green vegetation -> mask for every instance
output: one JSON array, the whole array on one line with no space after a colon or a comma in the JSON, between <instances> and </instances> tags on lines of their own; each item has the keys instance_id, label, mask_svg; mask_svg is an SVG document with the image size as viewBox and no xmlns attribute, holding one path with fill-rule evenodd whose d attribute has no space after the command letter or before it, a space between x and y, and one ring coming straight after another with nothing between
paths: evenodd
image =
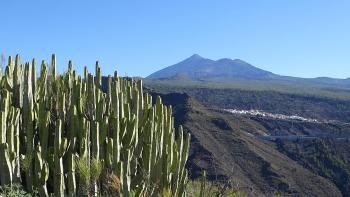
<instances>
[{"instance_id":1,"label":"green vegetation","mask_svg":"<svg viewBox=\"0 0 350 197\"><path fill-rule=\"evenodd\" d=\"M293 144L279 140L277 142L278 149L282 152L286 153L288 156L297 161L307 168L313 171L314 173L333 181L338 187L344 196L350 196L350 163L344 159L341 155L334 150L331 146L333 142L331 141L317 139L310 142L298 143ZM342 146L339 142L337 146Z\"/></svg>"},{"instance_id":2,"label":"green vegetation","mask_svg":"<svg viewBox=\"0 0 350 197\"><path fill-rule=\"evenodd\" d=\"M182 127L180 127L175 138L174 120L172 116L172 108L162 104L161 98L157 97L157 102L153 106L151 95L143 94L142 82L118 77L116 73L113 77L108 76L108 89L106 93L102 91L100 66L96 61L96 76L90 74L86 67L83 78L75 73L71 60L68 65L68 70L62 75L56 74L56 58L53 54L50 70L44 60L41 64L40 77L36 77L36 61L28 62L22 65L17 54L15 61L10 57L5 72L1 77L0 90L1 99L0 106L0 172L1 176L0 185L12 191L19 184L24 186L26 192L38 191L40 196L97 196L101 195L126 196L155 196L167 193L172 196L184 196L188 177L185 167L189 152L190 134L186 135L185 140Z\"/></svg>"},{"instance_id":3,"label":"green vegetation","mask_svg":"<svg viewBox=\"0 0 350 197\"><path fill-rule=\"evenodd\" d=\"M319 96L307 94L287 93L277 91L265 90L267 91L253 90L245 90L230 88L225 89L223 88L218 88L182 87L178 87L150 85L146 82L147 87L156 90L154 91L165 93L169 91L182 93L183 92L187 94L207 107L211 108L220 109L225 108L244 109L248 110L253 109L259 109L268 112L289 115L297 115L310 118L325 120L336 120L344 122L350 121L350 99L339 99L326 97L325 95Z\"/></svg>"},{"instance_id":4,"label":"green vegetation","mask_svg":"<svg viewBox=\"0 0 350 197\"><path fill-rule=\"evenodd\" d=\"M298 83L277 83L273 81L263 80L231 80L226 82L206 81L198 81L187 79L175 79L170 78L168 79L144 79L144 83L148 86L165 93L169 93L169 90L174 91L180 92L182 91L187 92L193 89L203 89L207 88L211 89L232 90L259 91L277 92L281 93L298 95L301 96L322 97L334 99L345 100L350 100L350 93L349 89L343 89L331 87L316 86L312 86L308 84Z\"/></svg>"},{"instance_id":5,"label":"green vegetation","mask_svg":"<svg viewBox=\"0 0 350 197\"><path fill-rule=\"evenodd\" d=\"M35 191L32 192L32 194L26 192L20 184L14 184L11 186L7 185L3 186L0 186L0 197L29 197L36 196L37 194L37 192Z\"/></svg>"}]
</instances>

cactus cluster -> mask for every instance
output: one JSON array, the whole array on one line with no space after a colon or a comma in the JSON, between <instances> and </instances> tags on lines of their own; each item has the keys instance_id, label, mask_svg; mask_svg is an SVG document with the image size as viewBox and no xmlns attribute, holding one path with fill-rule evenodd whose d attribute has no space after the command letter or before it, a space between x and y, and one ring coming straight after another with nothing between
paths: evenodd
<instances>
[{"instance_id":1,"label":"cactus cluster","mask_svg":"<svg viewBox=\"0 0 350 197\"><path fill-rule=\"evenodd\" d=\"M87 179L80 176L77 167L77 161L86 163L86 168L95 171L96 162L119 179L118 196L151 196L158 195L165 191L170 192L172 196L184 196L187 179L187 172L185 168L189 149L190 137L188 133L185 138L181 127L177 130L175 138L174 120L171 107L163 105L160 97L156 98L156 102L153 106L151 95L143 93L141 80L136 80L120 77L116 73L112 76L108 76L107 91L102 91L102 79L100 65L96 62L95 77L85 68L83 77L78 75L69 60L67 71L61 75L56 73L56 58L53 54L50 69L46 62L42 60L39 77L36 73L36 61L28 62L22 65L18 54L14 61L10 56L4 73L0 77L0 177L0 185L10 185L16 182L24 185L27 191L38 191L40 196L96 196L100 194L102 186L97 177ZM86 191L81 190L88 184L93 185Z\"/></svg>"}]
</instances>

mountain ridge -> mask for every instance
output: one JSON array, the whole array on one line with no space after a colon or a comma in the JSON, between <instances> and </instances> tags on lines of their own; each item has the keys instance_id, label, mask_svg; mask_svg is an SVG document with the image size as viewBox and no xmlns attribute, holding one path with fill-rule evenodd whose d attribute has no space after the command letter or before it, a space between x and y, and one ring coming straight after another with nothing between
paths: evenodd
<instances>
[{"instance_id":1,"label":"mountain ridge","mask_svg":"<svg viewBox=\"0 0 350 197\"><path fill-rule=\"evenodd\" d=\"M153 73L146 77L146 79L154 80L159 79L170 79L175 77L173 76L186 76L188 79L196 81L209 81L225 83L230 83L236 80L243 80L250 81L254 80L267 81L282 84L298 84L316 86L334 87L350 89L350 77L345 79L326 77L305 78L290 76L279 75L272 72L261 69L243 60L239 59L221 58L217 60L208 59L196 54L195 54L180 62L164 68Z\"/></svg>"},{"instance_id":2,"label":"mountain ridge","mask_svg":"<svg viewBox=\"0 0 350 197\"><path fill-rule=\"evenodd\" d=\"M243 77L248 76L252 76L277 75L272 73L268 71L263 70L252 65L240 59L235 59L223 58L216 60L212 60L201 56L196 53L188 58L176 64L169 66L154 73L148 76L147 78L166 78L171 77L178 74L184 74L188 76L193 79L199 79L205 77L221 76L225 77L236 76Z\"/></svg>"}]
</instances>

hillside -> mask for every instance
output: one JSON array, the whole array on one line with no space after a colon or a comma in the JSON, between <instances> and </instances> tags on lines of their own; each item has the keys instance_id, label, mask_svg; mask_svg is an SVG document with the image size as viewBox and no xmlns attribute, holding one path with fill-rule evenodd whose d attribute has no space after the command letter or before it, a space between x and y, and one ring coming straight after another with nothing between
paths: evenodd
<instances>
[{"instance_id":1,"label":"hillside","mask_svg":"<svg viewBox=\"0 0 350 197\"><path fill-rule=\"evenodd\" d=\"M303 163L293 158L294 153L288 154L280 150L277 141L264 140L258 139L259 133L256 131L262 131L269 134L269 128L261 121L252 119L248 117L239 116L235 116L209 109L193 99L186 94L171 93L169 94L162 94L163 102L173 105L176 124L183 124L186 131L190 132L193 137L191 143L189 162L187 166L191 173L192 178L198 177L202 168L207 170L209 179L219 181L231 180L240 190L244 190L251 196L270 196L275 193L280 193L295 196L342 196L341 190L342 186L337 182L332 182L332 179L313 169L305 166L306 161ZM280 128L288 128L290 125L279 125ZM279 124L279 121L269 120L272 123ZM300 123L299 128L308 126ZM331 129L336 130L336 126Z\"/></svg>"}]
</instances>

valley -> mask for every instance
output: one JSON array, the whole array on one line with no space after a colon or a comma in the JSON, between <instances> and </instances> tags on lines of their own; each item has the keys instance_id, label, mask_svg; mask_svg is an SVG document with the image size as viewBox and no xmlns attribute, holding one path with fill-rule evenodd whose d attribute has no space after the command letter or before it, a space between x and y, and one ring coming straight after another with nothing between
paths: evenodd
<instances>
[{"instance_id":1,"label":"valley","mask_svg":"<svg viewBox=\"0 0 350 197\"><path fill-rule=\"evenodd\" d=\"M271 91L257 91L230 89L202 88L170 88L166 86L153 86L146 83L146 90L155 95L161 95L165 103L173 106L175 119L175 124L183 124L186 131L193 135L188 166L192 178L197 178L201 170L206 169L210 181L221 182L232 181L234 186L244 191L250 196L269 196L279 193L288 196L339 196L348 196L347 187L347 169L350 165L350 149L342 149L342 152L337 152L337 147L349 143L350 136L349 113L348 109L350 102L345 99L339 99L317 96L309 96ZM333 165L327 164L318 165L323 162L323 158L318 157L325 149L332 153L332 157L327 158ZM312 151L308 147L317 147L320 142L325 144L323 149L316 148ZM339 174L339 168L343 169L345 174ZM295 146L300 148L289 149L288 146Z\"/></svg>"}]
</instances>

